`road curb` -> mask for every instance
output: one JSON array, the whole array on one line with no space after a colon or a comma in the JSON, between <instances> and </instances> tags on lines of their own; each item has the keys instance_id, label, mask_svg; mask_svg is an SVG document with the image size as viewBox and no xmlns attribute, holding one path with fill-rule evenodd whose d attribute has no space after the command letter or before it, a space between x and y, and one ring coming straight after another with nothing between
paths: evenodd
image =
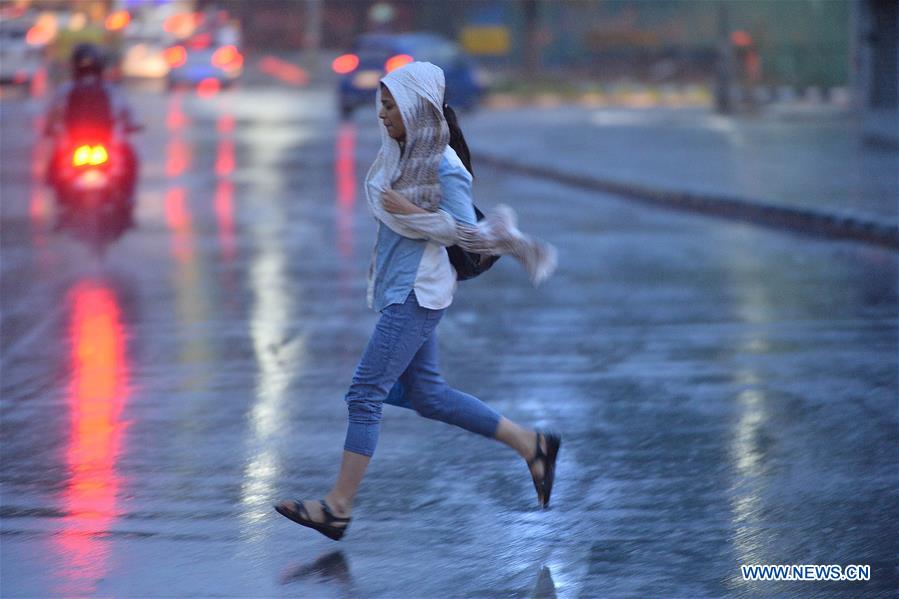
<instances>
[{"instance_id":1,"label":"road curb","mask_svg":"<svg viewBox=\"0 0 899 599\"><path fill-rule=\"evenodd\" d=\"M775 229L784 229L816 237L851 240L899 250L899 227L891 226L875 221L854 216L780 205L768 201L664 189L562 171L547 167L522 163L506 158L476 151L477 161L499 169L554 181L580 188L612 194L645 203L735 220L745 221Z\"/></svg>"}]
</instances>

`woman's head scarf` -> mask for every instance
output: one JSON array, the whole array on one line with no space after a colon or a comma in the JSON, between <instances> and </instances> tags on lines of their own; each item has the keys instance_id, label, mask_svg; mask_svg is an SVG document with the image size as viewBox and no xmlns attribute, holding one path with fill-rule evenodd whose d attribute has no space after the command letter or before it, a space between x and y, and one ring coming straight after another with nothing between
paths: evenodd
<instances>
[{"instance_id":1,"label":"woman's head scarf","mask_svg":"<svg viewBox=\"0 0 899 599\"><path fill-rule=\"evenodd\" d=\"M443 70L428 62L413 62L387 74L381 81L390 91L399 109L406 131L405 149L401 152L398 143L381 127L381 148L366 178L366 191L369 205L376 219L401 235L415 239L432 239L445 246L458 245L467 251L491 255L511 255L521 262L536 286L551 275L557 264L557 252L552 245L522 232L517 227L517 217L510 207L501 204L475 225L459 224L446 212L438 209L441 198L439 166L449 141L449 129L443 113L445 83ZM414 214L394 214L386 212L381 204L381 193L369 193L369 185L379 192L393 189L427 212ZM380 109L381 91L379 87L375 106ZM372 285L369 281L369 306L372 298Z\"/></svg>"},{"instance_id":2,"label":"woman's head scarf","mask_svg":"<svg viewBox=\"0 0 899 599\"><path fill-rule=\"evenodd\" d=\"M405 149L401 152L398 142L390 137L384 127L380 127L381 145L379 153L367 178L381 190L392 189L403 195L416 205L430 211L436 210L441 198L438 170L441 159L449 141L449 129L443 113L443 102L445 90L445 80L443 70L429 62L412 62L387 74L381 81L390 91L399 109L406 130ZM381 90L379 85L375 107L380 108Z\"/></svg>"}]
</instances>

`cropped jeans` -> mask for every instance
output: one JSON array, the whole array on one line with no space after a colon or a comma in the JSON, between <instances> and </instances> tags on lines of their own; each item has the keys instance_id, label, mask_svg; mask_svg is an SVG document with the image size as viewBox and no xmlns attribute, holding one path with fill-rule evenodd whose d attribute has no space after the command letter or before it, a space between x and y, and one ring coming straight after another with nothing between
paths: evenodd
<instances>
[{"instance_id":1,"label":"cropped jeans","mask_svg":"<svg viewBox=\"0 0 899 599\"><path fill-rule=\"evenodd\" d=\"M490 438L495 437L500 415L475 397L450 387L439 374L436 328L445 310L433 310L419 306L413 290L402 304L392 304L384 309L357 367L350 387L345 397L348 407L348 425L344 450L372 457L378 440L383 403L390 393L393 398L401 386L405 405L417 411L421 416L445 422Z\"/></svg>"}]
</instances>

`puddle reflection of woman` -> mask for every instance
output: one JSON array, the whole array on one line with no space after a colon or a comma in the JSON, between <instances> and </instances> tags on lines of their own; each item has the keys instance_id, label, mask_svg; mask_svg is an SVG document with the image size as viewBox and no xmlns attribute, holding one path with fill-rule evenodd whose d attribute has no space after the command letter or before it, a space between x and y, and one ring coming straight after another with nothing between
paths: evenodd
<instances>
[{"instance_id":1,"label":"puddle reflection of woman","mask_svg":"<svg viewBox=\"0 0 899 599\"><path fill-rule=\"evenodd\" d=\"M500 415L477 398L449 386L439 373L436 326L451 302L457 279L444 247L454 245L479 253L512 255L522 263L536 285L551 274L555 266L555 249L517 230L513 211L502 206L482 221L476 222L471 193L471 167L468 149L451 107L444 103L445 82L442 70L430 63L414 62L384 76L378 95L379 117L383 124L381 149L365 181L369 204L379 224L369 277L369 305L382 314L359 362L346 398L349 414L342 461L336 483L322 500L280 501L274 508L285 517L337 540L343 536L350 521L353 502L378 441L382 404L398 381L410 405L422 416L452 424L508 445L527 461L541 507L549 504L554 479L556 459L561 440L557 434L525 428Z\"/></svg>"}]
</instances>

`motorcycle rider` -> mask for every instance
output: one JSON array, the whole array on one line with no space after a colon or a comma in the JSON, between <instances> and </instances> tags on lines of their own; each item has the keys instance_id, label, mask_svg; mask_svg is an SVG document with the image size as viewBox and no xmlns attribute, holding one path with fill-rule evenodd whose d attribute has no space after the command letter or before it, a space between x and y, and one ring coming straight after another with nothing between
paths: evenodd
<instances>
[{"instance_id":1,"label":"motorcycle rider","mask_svg":"<svg viewBox=\"0 0 899 599\"><path fill-rule=\"evenodd\" d=\"M72 80L62 85L53 98L49 108L44 134L53 138L53 147L47 174L47 182L56 188L60 182L58 178L62 161L68 158L66 154L69 149L64 142L66 134L76 134L80 131L103 132L103 137L112 144L116 155L121 157L123 168L124 197L130 213L134 203L134 193L137 177L137 159L133 148L126 135L142 128L134 119L132 111L127 100L117 87L104 80L105 59L102 52L95 44L83 43L75 47L72 54Z\"/></svg>"}]
</instances>

